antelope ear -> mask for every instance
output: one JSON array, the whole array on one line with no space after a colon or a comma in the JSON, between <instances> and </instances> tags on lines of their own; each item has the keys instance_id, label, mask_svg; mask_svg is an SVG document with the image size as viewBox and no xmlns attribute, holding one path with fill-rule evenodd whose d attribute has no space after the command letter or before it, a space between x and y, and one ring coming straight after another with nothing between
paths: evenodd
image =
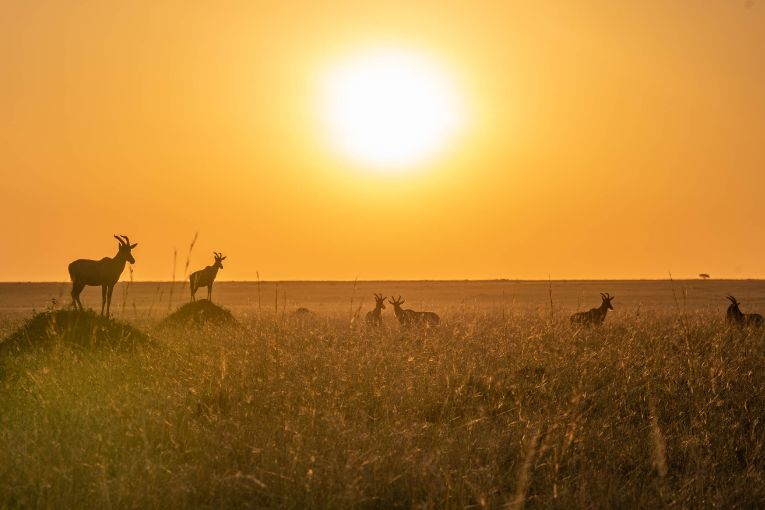
<instances>
[{"instance_id":1,"label":"antelope ear","mask_svg":"<svg viewBox=\"0 0 765 510\"><path fill-rule=\"evenodd\" d=\"M221 261L225 260L227 257L226 258L225 256L221 258Z\"/></svg>"},{"instance_id":2,"label":"antelope ear","mask_svg":"<svg viewBox=\"0 0 765 510\"><path fill-rule=\"evenodd\" d=\"M138 244L139 243L135 243L131 245L130 244L130 249L131 249L135 248Z\"/></svg>"}]
</instances>

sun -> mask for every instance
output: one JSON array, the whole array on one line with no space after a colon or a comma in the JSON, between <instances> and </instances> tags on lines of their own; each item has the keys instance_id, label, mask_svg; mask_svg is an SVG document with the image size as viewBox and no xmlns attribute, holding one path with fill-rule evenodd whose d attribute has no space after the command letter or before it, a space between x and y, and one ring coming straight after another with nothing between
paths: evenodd
<instances>
[{"instance_id":1,"label":"sun","mask_svg":"<svg viewBox=\"0 0 765 510\"><path fill-rule=\"evenodd\" d=\"M464 104L453 79L436 60L412 50L384 48L367 50L351 56L331 67L326 74L322 83L321 114L324 129L331 145L352 161L368 169L389 173L405 171L420 167L429 162L447 148L463 127L465 119Z\"/></svg>"}]
</instances>

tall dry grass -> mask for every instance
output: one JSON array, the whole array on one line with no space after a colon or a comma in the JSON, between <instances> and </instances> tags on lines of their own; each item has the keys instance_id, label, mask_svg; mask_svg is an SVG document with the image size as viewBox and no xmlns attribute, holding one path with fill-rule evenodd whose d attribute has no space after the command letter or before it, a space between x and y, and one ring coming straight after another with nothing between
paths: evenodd
<instances>
[{"instance_id":1,"label":"tall dry grass","mask_svg":"<svg viewBox=\"0 0 765 510\"><path fill-rule=\"evenodd\" d=\"M71 508L317 508L484 507L489 508L762 507L765 503L765 428L765 338L761 331L731 330L715 315L642 314L610 319L603 328L576 330L547 311L487 313L463 308L446 315L443 328L425 333L349 328L347 315L290 319L288 315L264 316L239 328L166 331L155 338L159 345L126 352L81 349L65 345L0 359L0 507Z\"/></svg>"}]
</instances>

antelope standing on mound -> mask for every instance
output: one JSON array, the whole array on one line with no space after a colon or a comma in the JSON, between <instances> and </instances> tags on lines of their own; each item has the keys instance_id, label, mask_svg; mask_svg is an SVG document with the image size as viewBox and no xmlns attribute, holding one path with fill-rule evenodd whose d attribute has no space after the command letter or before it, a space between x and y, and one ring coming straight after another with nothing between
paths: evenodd
<instances>
[{"instance_id":1,"label":"antelope standing on mound","mask_svg":"<svg viewBox=\"0 0 765 510\"><path fill-rule=\"evenodd\" d=\"M223 269L222 261L226 259L223 255L214 251L214 264L203 269L192 273L189 277L190 281L191 301L195 301L195 292L201 287L208 287L208 300L211 301L212 287L218 271L219 269Z\"/></svg>"},{"instance_id":2,"label":"antelope standing on mound","mask_svg":"<svg viewBox=\"0 0 765 510\"><path fill-rule=\"evenodd\" d=\"M385 305L385 301L386 297L375 293L374 295L376 303L375 308L366 314L366 321L367 325L377 327L382 325L382 319L381 314L382 310L386 308Z\"/></svg>"},{"instance_id":3,"label":"antelope standing on mound","mask_svg":"<svg viewBox=\"0 0 765 510\"><path fill-rule=\"evenodd\" d=\"M85 286L102 286L102 302L101 315L104 315L104 306L106 306L106 314L108 318L110 311L110 305L114 286L119 279L127 261L131 264L135 263L131 250L136 247L137 243L131 245L128 236L114 236L119 242L118 252L113 258L105 257L100 260L79 259L69 264L68 269L71 280L73 284L71 294L73 301L73 305L75 309L83 310L80 295Z\"/></svg>"},{"instance_id":4,"label":"antelope standing on mound","mask_svg":"<svg viewBox=\"0 0 765 510\"><path fill-rule=\"evenodd\" d=\"M433 312L420 312L409 309L404 309L400 306L405 302L400 296L397 298L393 298L388 301L394 306L394 313L400 324L400 325L405 327L418 325L431 326L437 326L440 322L439 316Z\"/></svg>"},{"instance_id":5,"label":"antelope standing on mound","mask_svg":"<svg viewBox=\"0 0 765 510\"><path fill-rule=\"evenodd\" d=\"M601 325L604 321L608 310L614 310L611 301L615 298L607 293L601 293L602 302L600 307L591 309L585 312L574 313L570 318L571 323L575 324L592 325Z\"/></svg>"},{"instance_id":6,"label":"antelope standing on mound","mask_svg":"<svg viewBox=\"0 0 765 510\"><path fill-rule=\"evenodd\" d=\"M761 327L765 322L762 315L756 313L746 314L742 313L739 307L740 304L733 295L728 295L727 298L731 303L728 308L726 314L726 319L728 323L744 326L750 326Z\"/></svg>"}]
</instances>

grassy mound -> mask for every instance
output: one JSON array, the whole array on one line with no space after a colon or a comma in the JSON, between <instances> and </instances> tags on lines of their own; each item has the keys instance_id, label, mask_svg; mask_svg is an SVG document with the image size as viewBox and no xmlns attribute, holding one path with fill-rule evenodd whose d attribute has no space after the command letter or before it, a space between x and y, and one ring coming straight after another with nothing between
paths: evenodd
<instances>
[{"instance_id":1,"label":"grassy mound","mask_svg":"<svg viewBox=\"0 0 765 510\"><path fill-rule=\"evenodd\" d=\"M36 314L21 327L3 340L0 344L0 352L19 352L30 349L45 347L57 342L88 347L105 347L117 349L130 349L139 344L150 343L150 338L145 334L125 323L101 316L92 311L54 310Z\"/></svg>"},{"instance_id":2,"label":"grassy mound","mask_svg":"<svg viewBox=\"0 0 765 510\"><path fill-rule=\"evenodd\" d=\"M201 299L183 305L170 315L161 321L160 328L173 327L198 326L204 324L219 326L231 325L230 326L238 325L238 321L233 316L229 310L218 306L206 299Z\"/></svg>"}]
</instances>

